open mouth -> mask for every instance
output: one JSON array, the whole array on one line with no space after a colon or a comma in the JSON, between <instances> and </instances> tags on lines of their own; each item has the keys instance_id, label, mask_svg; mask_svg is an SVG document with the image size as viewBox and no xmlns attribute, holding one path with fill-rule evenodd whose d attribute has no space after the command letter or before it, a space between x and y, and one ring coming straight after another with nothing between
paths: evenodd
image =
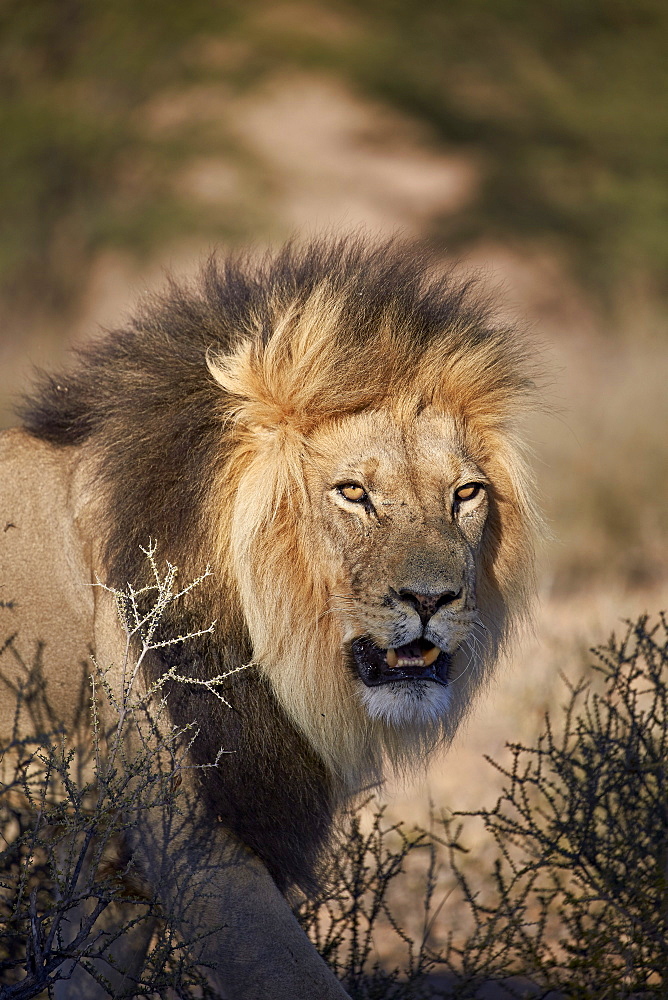
<instances>
[{"instance_id":1,"label":"open mouth","mask_svg":"<svg viewBox=\"0 0 668 1000\"><path fill-rule=\"evenodd\" d=\"M446 686L450 659L448 654L424 640L420 639L396 648L384 649L378 647L366 636L353 641L351 648L356 668L361 680L368 686L376 686L399 681L429 680Z\"/></svg>"}]
</instances>

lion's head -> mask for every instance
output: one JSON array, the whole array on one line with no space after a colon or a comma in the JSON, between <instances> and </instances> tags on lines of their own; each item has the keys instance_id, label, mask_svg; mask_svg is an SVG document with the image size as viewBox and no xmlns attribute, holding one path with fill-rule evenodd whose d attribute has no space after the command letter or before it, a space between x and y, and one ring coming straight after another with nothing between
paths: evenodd
<instances>
[{"instance_id":1,"label":"lion's head","mask_svg":"<svg viewBox=\"0 0 668 1000\"><path fill-rule=\"evenodd\" d=\"M286 716L347 789L377 779L387 758L398 768L420 759L436 743L448 740L527 606L532 586L532 541L537 521L514 423L532 393L525 346L515 330L493 323L474 286L440 270L422 250L394 242L375 245L361 238L289 247L262 262L212 260L195 287L173 284L148 302L129 325L86 349L78 370L42 385L25 412L30 431L57 444L81 444L92 457L106 572L119 588L138 578L137 558L149 535L159 540L163 554L193 575L213 563L206 600L188 610L188 626L218 619L217 634L205 649L182 651L189 669L205 672L254 660ZM209 708L177 702L186 722ZM210 734L213 757L222 742L217 730Z\"/></svg>"},{"instance_id":2,"label":"lion's head","mask_svg":"<svg viewBox=\"0 0 668 1000\"><path fill-rule=\"evenodd\" d=\"M254 316L230 352L209 354L209 369L223 391L219 406L235 442L214 490L213 509L226 509L230 515L213 527L219 554L239 594L255 655L284 708L333 770L355 785L378 776L387 757L398 767L422 758L435 743L449 738L527 606L532 584L532 543L537 521L521 452L512 427L531 387L517 334L492 324L467 287L434 275L424 258L395 245L369 250L343 245L337 266L304 289L273 287L261 324Z\"/></svg>"}]
</instances>

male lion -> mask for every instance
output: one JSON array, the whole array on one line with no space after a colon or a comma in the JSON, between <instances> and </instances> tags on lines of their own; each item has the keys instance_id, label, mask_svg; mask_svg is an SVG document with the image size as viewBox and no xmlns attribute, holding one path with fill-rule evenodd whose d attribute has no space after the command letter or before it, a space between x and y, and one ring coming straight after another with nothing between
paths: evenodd
<instances>
[{"instance_id":1,"label":"male lion","mask_svg":"<svg viewBox=\"0 0 668 1000\"><path fill-rule=\"evenodd\" d=\"M40 643L51 707L65 727L73 725L73 667L87 661L92 648L100 665L120 664L124 640L108 590L88 586L98 579L117 589L142 582L146 568L141 546L158 539L159 554L193 577L210 562L214 571L163 624L165 635L204 632L183 645L154 649L144 663L143 683L149 685L176 663L182 675L206 679L245 664L226 684L227 708L202 686L176 685L166 699L173 724L200 727L190 753L194 764L211 764L222 746L227 752L215 767L187 770L193 814L173 842L167 868L159 861L163 828L149 816L133 831L127 848L168 911L178 908L186 941L200 934L198 955L222 997L332 1000L346 994L302 933L284 896L296 887L313 891L338 811L388 772L421 763L433 749L448 742L526 607L532 590L532 542L536 518L513 422L532 392L525 347L516 331L493 324L470 283L440 274L424 251L392 241L378 246L358 238L290 246L255 265L243 260L211 261L194 287L171 283L163 296L150 299L129 324L85 348L70 374L45 379L22 408L24 427L4 434L0 449L0 569L4 631L27 664ZM60 996L97 996L98 986L84 973L56 986ZM139 962L149 942L135 937L128 953ZM4 730L11 733L15 706L3 699Z\"/></svg>"}]
</instances>

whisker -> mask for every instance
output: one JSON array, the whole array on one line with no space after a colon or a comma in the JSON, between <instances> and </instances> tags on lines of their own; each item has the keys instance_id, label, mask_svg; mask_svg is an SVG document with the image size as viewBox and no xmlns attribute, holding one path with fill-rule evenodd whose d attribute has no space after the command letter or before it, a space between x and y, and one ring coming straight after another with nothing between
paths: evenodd
<instances>
[{"instance_id":1,"label":"whisker","mask_svg":"<svg viewBox=\"0 0 668 1000\"><path fill-rule=\"evenodd\" d=\"M344 612L356 609L357 605L356 600L352 594L332 594L327 598L326 603L335 605L333 607L325 609L317 618L318 623L328 614L334 614L338 612Z\"/></svg>"},{"instance_id":2,"label":"whisker","mask_svg":"<svg viewBox=\"0 0 668 1000\"><path fill-rule=\"evenodd\" d=\"M498 628L498 622L496 622L491 615L479 608L478 608L476 614L481 618L487 619L493 632ZM480 622L483 628L488 628L481 620Z\"/></svg>"},{"instance_id":3,"label":"whisker","mask_svg":"<svg viewBox=\"0 0 668 1000\"><path fill-rule=\"evenodd\" d=\"M317 617L316 621L319 622L327 615L336 613L337 609L333 607L332 609L328 609L320 613Z\"/></svg>"},{"instance_id":4,"label":"whisker","mask_svg":"<svg viewBox=\"0 0 668 1000\"><path fill-rule=\"evenodd\" d=\"M475 635L471 635L463 640L461 646L467 648L469 652L469 657L468 662L464 668L451 683L453 684L459 681L471 669L475 670L479 665L482 658L480 654L481 644Z\"/></svg>"},{"instance_id":5,"label":"whisker","mask_svg":"<svg viewBox=\"0 0 668 1000\"><path fill-rule=\"evenodd\" d=\"M474 636L478 640L484 645L488 638L487 634L482 633L476 630L481 628L480 624L475 622L471 624L471 636ZM488 631L485 629L485 633Z\"/></svg>"}]
</instances>

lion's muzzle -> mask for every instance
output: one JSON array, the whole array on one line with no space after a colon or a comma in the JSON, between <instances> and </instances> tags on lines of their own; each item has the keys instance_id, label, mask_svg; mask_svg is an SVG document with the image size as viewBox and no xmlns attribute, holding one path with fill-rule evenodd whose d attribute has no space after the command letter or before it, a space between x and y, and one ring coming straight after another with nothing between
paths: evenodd
<instances>
[{"instance_id":1,"label":"lion's muzzle","mask_svg":"<svg viewBox=\"0 0 668 1000\"><path fill-rule=\"evenodd\" d=\"M351 648L353 658L357 673L366 686L373 687L400 681L430 681L447 686L450 661L449 654L433 646L425 640L419 639L393 650L380 649L366 636L353 641Z\"/></svg>"}]
</instances>

